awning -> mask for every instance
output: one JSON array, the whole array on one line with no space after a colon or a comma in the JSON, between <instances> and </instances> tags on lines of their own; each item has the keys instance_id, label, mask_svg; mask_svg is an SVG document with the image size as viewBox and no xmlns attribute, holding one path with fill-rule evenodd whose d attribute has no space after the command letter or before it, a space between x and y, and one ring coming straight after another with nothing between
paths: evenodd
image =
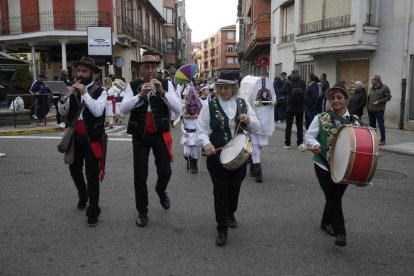
<instances>
[{"instance_id":1,"label":"awning","mask_svg":"<svg viewBox=\"0 0 414 276\"><path fill-rule=\"evenodd\" d=\"M18 64L31 65L25 61L17 59L5 53L0 51L0 65L20 65Z\"/></svg>"}]
</instances>

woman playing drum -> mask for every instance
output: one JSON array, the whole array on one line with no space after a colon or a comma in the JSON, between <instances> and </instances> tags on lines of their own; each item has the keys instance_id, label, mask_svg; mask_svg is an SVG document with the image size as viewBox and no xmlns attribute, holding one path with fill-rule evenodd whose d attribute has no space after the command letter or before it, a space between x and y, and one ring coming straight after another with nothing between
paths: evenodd
<instances>
[{"instance_id":1,"label":"woman playing drum","mask_svg":"<svg viewBox=\"0 0 414 276\"><path fill-rule=\"evenodd\" d=\"M220 162L219 156L220 150L215 150L225 146L232 138L235 134L235 132L242 133L243 129L251 133L255 133L259 131L260 125L253 110L249 104L242 99L237 97L238 86L231 72L222 71L215 85L216 89L217 97L210 101L209 105L202 107L197 124L197 133L207 155L207 168L213 183L213 188L215 212L218 234L216 241L217 246L222 246L226 244L228 227L236 228L237 224L234 214L237 209L239 195L241 183L246 175L246 163L233 170L226 169Z\"/></svg>"},{"instance_id":2,"label":"woman playing drum","mask_svg":"<svg viewBox=\"0 0 414 276\"><path fill-rule=\"evenodd\" d=\"M333 182L330 174L329 157L329 153L333 140L335 134L342 123L349 123L349 119L350 115L347 108L349 95L345 88L341 85L337 84L328 90L327 97L331 106L331 111L321 113L314 117L305 136L305 144L314 154L313 159L315 163L314 168L321 187L325 195L326 200L321 223L321 229L331 236L336 236L335 245L344 246L347 244L346 233L342 208L342 197L348 185L346 184L337 184Z\"/></svg>"}]
</instances>

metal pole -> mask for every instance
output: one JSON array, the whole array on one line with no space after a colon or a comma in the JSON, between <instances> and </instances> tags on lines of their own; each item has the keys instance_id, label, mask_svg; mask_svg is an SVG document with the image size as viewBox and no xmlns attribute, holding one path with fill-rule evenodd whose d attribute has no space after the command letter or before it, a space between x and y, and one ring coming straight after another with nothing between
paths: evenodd
<instances>
[{"instance_id":1,"label":"metal pole","mask_svg":"<svg viewBox=\"0 0 414 276\"><path fill-rule=\"evenodd\" d=\"M12 102L13 106L13 112L14 124L15 128L17 128L16 115L15 101L16 97Z\"/></svg>"},{"instance_id":2,"label":"metal pole","mask_svg":"<svg viewBox=\"0 0 414 276\"><path fill-rule=\"evenodd\" d=\"M402 130L404 129L404 117L405 109L406 93L407 79L403 78L401 83L402 89L401 99L400 108L400 114L399 129Z\"/></svg>"}]
</instances>

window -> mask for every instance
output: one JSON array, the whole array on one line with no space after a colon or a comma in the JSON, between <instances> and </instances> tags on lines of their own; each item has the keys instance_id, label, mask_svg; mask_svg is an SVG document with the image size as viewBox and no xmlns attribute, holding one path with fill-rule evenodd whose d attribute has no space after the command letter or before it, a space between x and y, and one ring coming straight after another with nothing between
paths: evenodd
<instances>
[{"instance_id":1,"label":"window","mask_svg":"<svg viewBox=\"0 0 414 276\"><path fill-rule=\"evenodd\" d=\"M234 52L235 50L235 45L233 44L227 44L226 51L229 52Z\"/></svg>"},{"instance_id":2,"label":"window","mask_svg":"<svg viewBox=\"0 0 414 276\"><path fill-rule=\"evenodd\" d=\"M227 32L227 39L234 39L235 37L235 33L231 31L229 32Z\"/></svg>"},{"instance_id":3,"label":"window","mask_svg":"<svg viewBox=\"0 0 414 276\"><path fill-rule=\"evenodd\" d=\"M164 15L166 22L167 25L171 25L174 24L174 16L173 9L171 8L165 8L164 11Z\"/></svg>"},{"instance_id":4,"label":"window","mask_svg":"<svg viewBox=\"0 0 414 276\"><path fill-rule=\"evenodd\" d=\"M167 37L166 40L166 50L170 52L173 52L174 48L173 47L173 38L171 37Z\"/></svg>"},{"instance_id":5,"label":"window","mask_svg":"<svg viewBox=\"0 0 414 276\"><path fill-rule=\"evenodd\" d=\"M227 64L231 65L234 64L234 57L227 57L226 61L226 65Z\"/></svg>"}]
</instances>

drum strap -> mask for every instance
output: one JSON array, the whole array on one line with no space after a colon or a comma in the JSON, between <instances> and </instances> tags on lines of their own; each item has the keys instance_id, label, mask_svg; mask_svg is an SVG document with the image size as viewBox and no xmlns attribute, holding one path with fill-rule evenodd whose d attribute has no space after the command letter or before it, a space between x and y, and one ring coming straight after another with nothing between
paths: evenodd
<instances>
[{"instance_id":1,"label":"drum strap","mask_svg":"<svg viewBox=\"0 0 414 276\"><path fill-rule=\"evenodd\" d=\"M330 110L326 112L334 118L341 122L343 124L350 124L350 120L348 116L347 117L346 119L337 115L331 110ZM336 124L333 120L332 123L333 125L337 125Z\"/></svg>"}]
</instances>

